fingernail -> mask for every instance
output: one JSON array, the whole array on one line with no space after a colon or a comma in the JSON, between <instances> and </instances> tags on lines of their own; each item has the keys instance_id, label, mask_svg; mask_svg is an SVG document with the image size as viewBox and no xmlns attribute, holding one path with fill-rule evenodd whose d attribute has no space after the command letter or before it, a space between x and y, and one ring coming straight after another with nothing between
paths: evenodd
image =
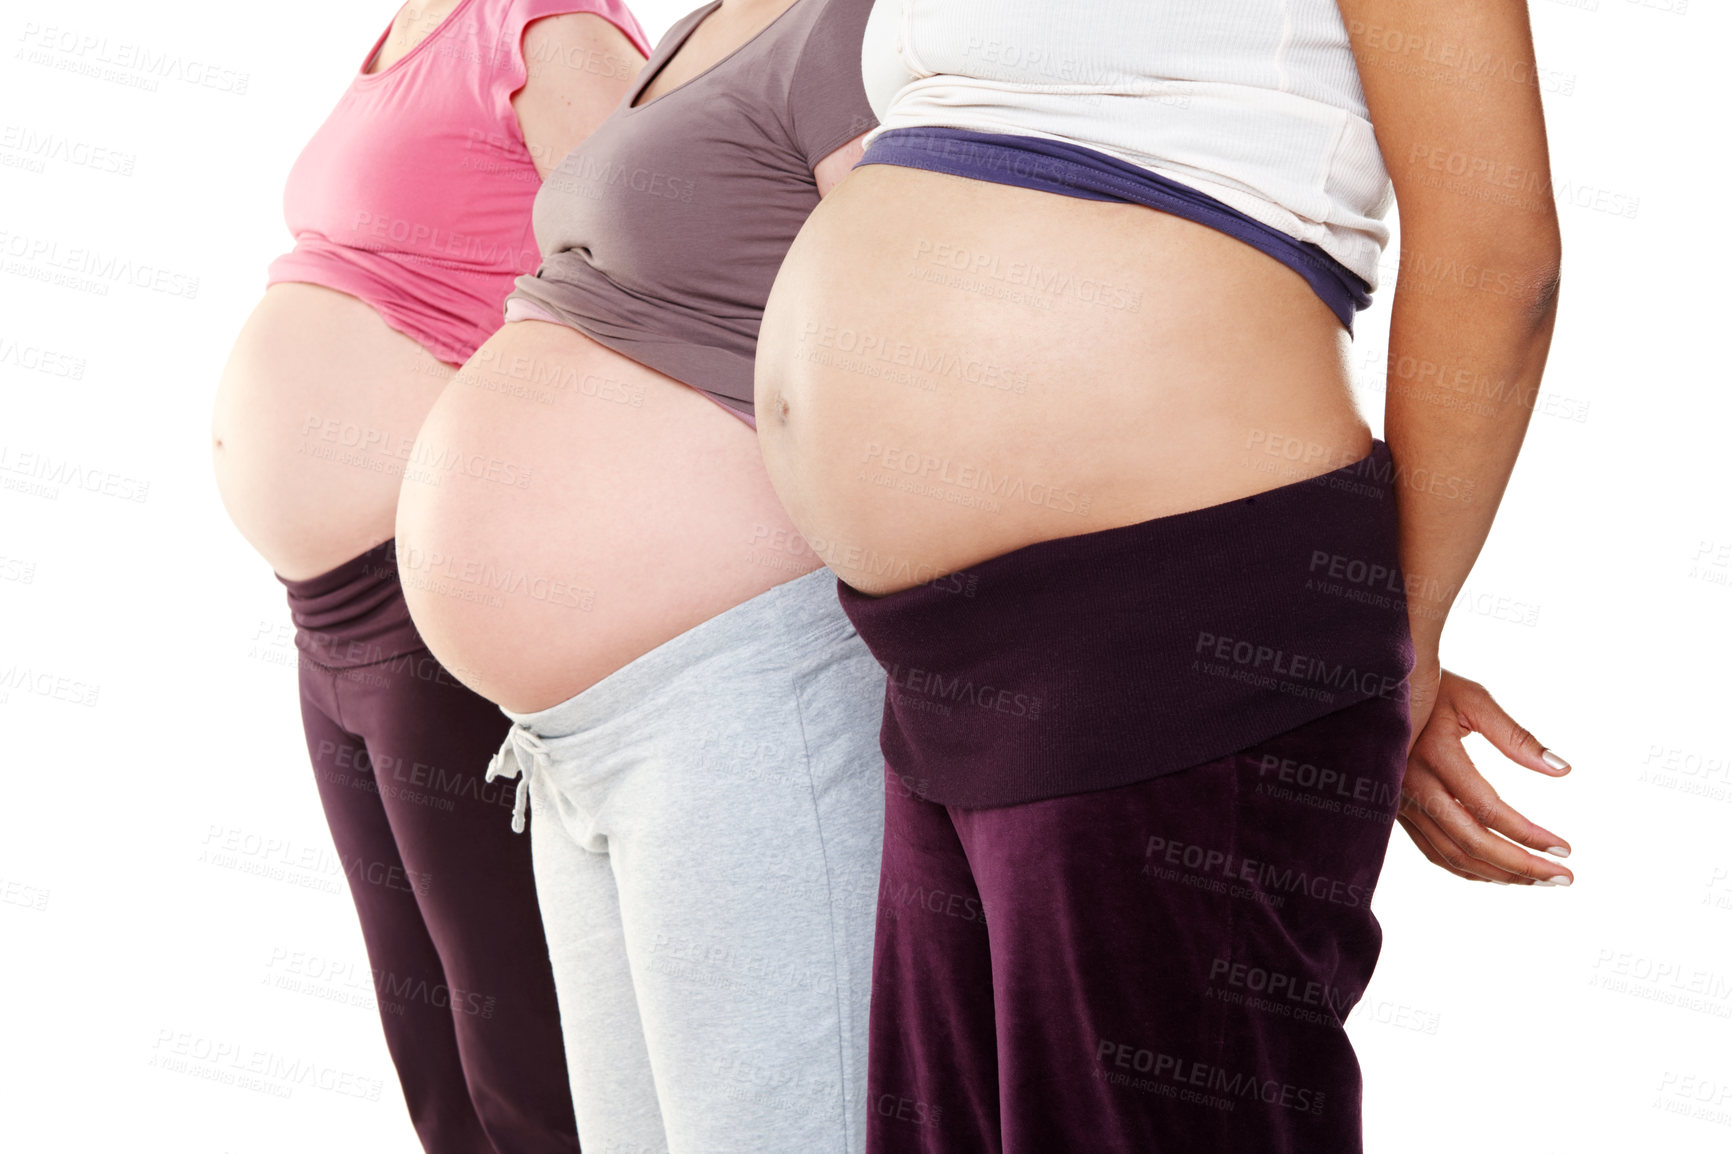
<instances>
[{"instance_id":1,"label":"fingernail","mask_svg":"<svg viewBox=\"0 0 1732 1154\"><path fill-rule=\"evenodd\" d=\"M1572 883L1572 879L1566 875L1555 875L1555 876L1543 879L1537 880L1534 884L1542 886L1569 887Z\"/></svg>"},{"instance_id":2,"label":"fingernail","mask_svg":"<svg viewBox=\"0 0 1732 1154\"><path fill-rule=\"evenodd\" d=\"M1542 761L1549 767L1555 770L1566 771L1571 768L1567 761L1549 749L1544 749L1541 755Z\"/></svg>"},{"instance_id":3,"label":"fingernail","mask_svg":"<svg viewBox=\"0 0 1732 1154\"><path fill-rule=\"evenodd\" d=\"M1569 848L1562 846L1552 846L1543 851L1550 855L1561 859L1569 857L1571 852Z\"/></svg>"}]
</instances>

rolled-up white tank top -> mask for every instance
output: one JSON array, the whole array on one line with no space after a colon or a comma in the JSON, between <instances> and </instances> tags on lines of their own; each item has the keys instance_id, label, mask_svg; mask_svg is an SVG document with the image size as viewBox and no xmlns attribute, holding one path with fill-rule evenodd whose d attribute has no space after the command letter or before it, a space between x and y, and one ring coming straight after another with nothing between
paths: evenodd
<instances>
[{"instance_id":1,"label":"rolled-up white tank top","mask_svg":"<svg viewBox=\"0 0 1732 1154\"><path fill-rule=\"evenodd\" d=\"M1378 260L1390 234L1382 220L1393 200L1392 187L1373 131L1343 19L1331 0L876 0L865 33L861 61L866 93L880 124L865 141L896 128L935 126L1053 139L1094 149L1196 189L1299 241L1313 243L1375 288Z\"/></svg>"}]
</instances>

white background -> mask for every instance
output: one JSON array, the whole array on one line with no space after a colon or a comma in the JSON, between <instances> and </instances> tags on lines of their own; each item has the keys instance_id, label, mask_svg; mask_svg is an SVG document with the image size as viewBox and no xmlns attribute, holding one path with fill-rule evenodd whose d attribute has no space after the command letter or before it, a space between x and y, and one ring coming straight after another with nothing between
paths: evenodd
<instances>
[{"instance_id":1,"label":"white background","mask_svg":"<svg viewBox=\"0 0 1732 1154\"><path fill-rule=\"evenodd\" d=\"M0 22L0 482L23 452L118 475L120 493L0 489L0 1141L7 1151L402 1152L417 1150L373 1010L361 938L309 778L279 584L226 522L209 472L209 406L230 342L262 291L265 265L289 245L279 206L287 170L395 9L390 1L279 5L6 2ZM1645 1150L1706 1154L1732 1147L1732 765L1727 648L1732 596L1726 264L1726 8L1705 0L1533 0L1566 253L1562 304L1543 400L1493 535L1445 640L1445 664L1486 683L1518 718L1576 765L1562 782L1516 769L1476 742L1490 777L1516 806L1575 844L1573 890L1472 886L1434 869L1398 833L1375 907L1387 932L1381 966L1350 1027L1366 1071L1367 1148L1375 1154L1518 1150L1534 1154ZM184 1034L195 1051L281 1058L383 1084L376 1101L296 1084L287 1098L166 1069L157 1061ZM49 258L78 248L165 270L180 295L117 279L75 289L41 282ZM130 45L182 60L145 89L68 69ZM1363 400L1378 425L1388 284L1356 341ZM636 10L655 37L687 8L647 1ZM325 864L286 872L301 885L245 871L304 856ZM106 44L36 51L42 27ZM43 673L66 679L59 696L32 691ZM218 865L206 851L225 842L242 848ZM29 142L78 145L44 159Z\"/></svg>"}]
</instances>

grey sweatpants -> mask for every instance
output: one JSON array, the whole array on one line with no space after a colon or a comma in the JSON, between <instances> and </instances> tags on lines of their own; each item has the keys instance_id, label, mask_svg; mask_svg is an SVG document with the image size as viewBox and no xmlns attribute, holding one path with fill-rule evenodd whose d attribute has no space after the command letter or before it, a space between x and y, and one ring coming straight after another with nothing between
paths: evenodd
<instances>
[{"instance_id":1,"label":"grey sweatpants","mask_svg":"<svg viewBox=\"0 0 1732 1154\"><path fill-rule=\"evenodd\" d=\"M562 704L532 714L512 714L512 733L488 776L526 771L535 880L551 953L580 1138L586 1154L857 1154L864 1149L867 1012L883 821L883 761L878 745L885 677L838 606L834 576L822 569L783 584L676 637Z\"/></svg>"}]
</instances>

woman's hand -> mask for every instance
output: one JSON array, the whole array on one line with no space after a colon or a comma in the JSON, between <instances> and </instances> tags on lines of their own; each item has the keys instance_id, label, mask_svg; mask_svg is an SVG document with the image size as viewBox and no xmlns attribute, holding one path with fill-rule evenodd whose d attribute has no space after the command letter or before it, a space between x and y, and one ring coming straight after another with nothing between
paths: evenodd
<instances>
[{"instance_id":1,"label":"woman's hand","mask_svg":"<svg viewBox=\"0 0 1732 1154\"><path fill-rule=\"evenodd\" d=\"M1568 773L1570 766L1515 722L1482 686L1442 669L1435 659L1422 659L1410 679L1413 730L1398 819L1423 854L1437 866L1468 880L1526 884L1570 885L1574 875L1557 863L1524 851L1522 845L1559 857L1569 856L1568 842L1533 823L1502 801L1468 756L1462 742L1469 732L1479 732L1512 761L1555 778Z\"/></svg>"}]
</instances>

